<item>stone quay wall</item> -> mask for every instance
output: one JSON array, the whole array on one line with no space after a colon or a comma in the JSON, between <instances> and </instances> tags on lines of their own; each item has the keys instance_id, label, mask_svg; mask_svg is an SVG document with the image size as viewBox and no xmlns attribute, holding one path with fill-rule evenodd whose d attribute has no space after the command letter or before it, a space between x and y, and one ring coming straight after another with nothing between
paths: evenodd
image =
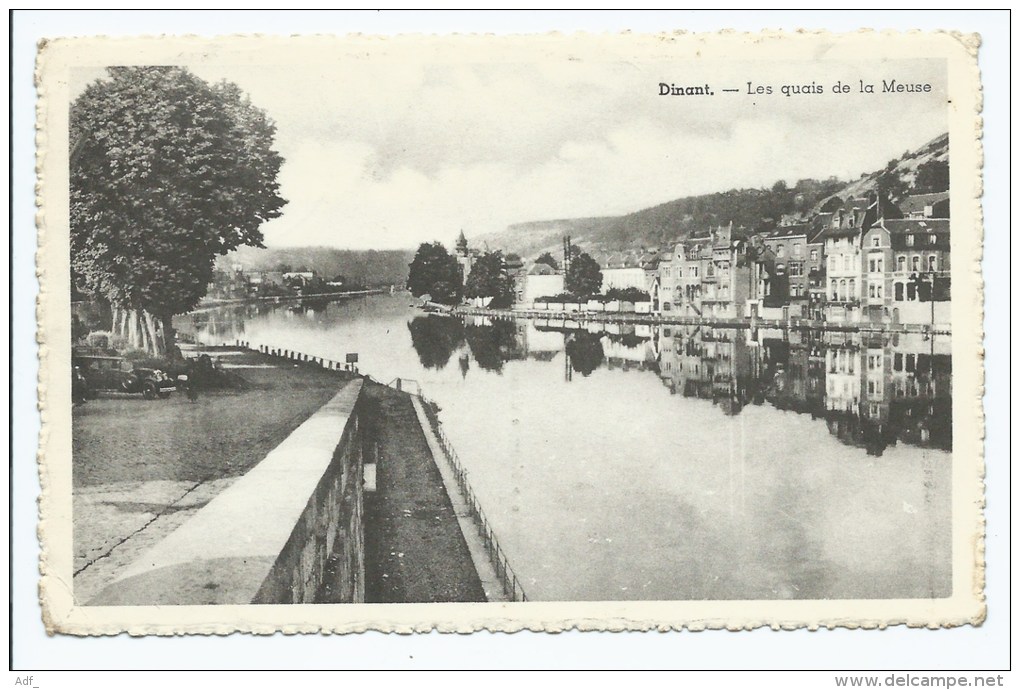
<instances>
[{"instance_id":1,"label":"stone quay wall","mask_svg":"<svg viewBox=\"0 0 1020 690\"><path fill-rule=\"evenodd\" d=\"M364 598L363 443L358 406L363 381L355 378L253 468L202 508L191 519L145 553L92 600L89 605L181 605L363 602Z\"/></svg>"}]
</instances>

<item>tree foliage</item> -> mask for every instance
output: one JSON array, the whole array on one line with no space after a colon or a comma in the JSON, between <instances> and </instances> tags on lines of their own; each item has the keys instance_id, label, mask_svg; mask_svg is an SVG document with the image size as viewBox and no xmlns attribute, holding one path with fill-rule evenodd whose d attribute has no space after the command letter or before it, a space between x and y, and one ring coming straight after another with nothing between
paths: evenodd
<instances>
[{"instance_id":1,"label":"tree foliage","mask_svg":"<svg viewBox=\"0 0 1020 690\"><path fill-rule=\"evenodd\" d=\"M603 277L599 264L587 253L582 252L572 259L565 280L565 287L568 292L581 297L585 297L599 293L602 287Z\"/></svg>"},{"instance_id":2,"label":"tree foliage","mask_svg":"<svg viewBox=\"0 0 1020 690\"><path fill-rule=\"evenodd\" d=\"M914 192L919 194L943 192L949 190L950 177L948 160L930 160L917 167L917 174L914 183Z\"/></svg>"},{"instance_id":3,"label":"tree foliage","mask_svg":"<svg viewBox=\"0 0 1020 690\"><path fill-rule=\"evenodd\" d=\"M409 267L407 285L412 294L419 297L428 293L436 303L453 304L459 301L463 292L461 266L439 241L420 245Z\"/></svg>"},{"instance_id":4,"label":"tree foliage","mask_svg":"<svg viewBox=\"0 0 1020 690\"><path fill-rule=\"evenodd\" d=\"M278 193L277 176L283 159L273 148L275 126L263 111L253 106L236 85L224 82L212 86L181 67L110 67L107 78L92 83L71 105L70 209L72 274L79 285L108 300L120 313L143 314L145 323L163 322L165 336L169 333L169 317L192 310L204 295L212 277L216 257L242 245L262 246L261 224L278 216L285 202Z\"/></svg>"},{"instance_id":5,"label":"tree foliage","mask_svg":"<svg viewBox=\"0 0 1020 690\"><path fill-rule=\"evenodd\" d=\"M534 261L537 263L543 263L549 266L555 270L559 270L559 265L554 257L548 252L544 252Z\"/></svg>"},{"instance_id":6,"label":"tree foliage","mask_svg":"<svg viewBox=\"0 0 1020 690\"><path fill-rule=\"evenodd\" d=\"M476 259L473 263L465 285L464 294L468 297L492 297L492 306L504 306L513 301L514 293L514 281L507 271L504 257L500 251L487 252Z\"/></svg>"}]
</instances>

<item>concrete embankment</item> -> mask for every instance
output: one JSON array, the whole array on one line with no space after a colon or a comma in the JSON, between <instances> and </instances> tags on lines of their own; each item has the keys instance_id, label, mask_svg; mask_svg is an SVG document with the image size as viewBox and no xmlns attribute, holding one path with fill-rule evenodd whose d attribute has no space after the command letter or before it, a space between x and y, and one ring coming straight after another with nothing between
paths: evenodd
<instances>
[{"instance_id":1,"label":"concrete embankment","mask_svg":"<svg viewBox=\"0 0 1020 690\"><path fill-rule=\"evenodd\" d=\"M252 469L354 377L347 373L268 356L237 347L217 347L188 352L190 357L204 352L219 359L228 385L200 390L197 402L191 402L179 391L166 400L147 401L138 396L106 394L74 408L72 430L73 587L76 601L87 602L149 549L193 517L198 511Z\"/></svg>"},{"instance_id":2,"label":"concrete embankment","mask_svg":"<svg viewBox=\"0 0 1020 690\"><path fill-rule=\"evenodd\" d=\"M212 500L184 524L136 560L89 603L95 605L315 603L327 589L334 601L364 601L364 586L362 472L362 439L357 406L363 381L353 379L251 470ZM336 581L326 582L326 573L331 573Z\"/></svg>"},{"instance_id":3,"label":"concrete embankment","mask_svg":"<svg viewBox=\"0 0 1020 690\"><path fill-rule=\"evenodd\" d=\"M75 578L75 597L92 605L485 601L498 598L491 575L466 541L454 495L453 503L411 395L337 370L340 364L284 350L285 356L255 352L239 347L214 349L226 370L242 371L254 381L272 380L276 398L294 394L315 400L321 387L335 391L318 410L297 413L305 418L285 427L262 418L260 405L279 413L271 398L258 395L260 385L249 382L239 390L201 396L195 405L176 398L163 404L134 401L139 412L162 415L163 428L174 427L175 416L204 413L201 430L194 428L199 481L154 491L159 481L123 483L111 481L118 473L104 474L103 495L117 495L116 506L142 505L156 493L166 494L134 522L124 525L124 534L105 535L109 550L82 564ZM290 432L261 459L254 457L258 444L217 452L219 437L242 438L289 427ZM76 492L76 553L80 536L104 534L88 507L96 507L95 492ZM175 465L166 458L138 456L122 447L119 468L150 476ZM254 425L235 420L229 428L220 428L224 409L249 408ZM75 464L93 468L97 463L89 443L76 449ZM86 440L91 428L75 427ZM93 407L93 422L105 418ZM366 491L365 467L373 480ZM116 416L104 420L116 427ZM235 403L221 408L219 400Z\"/></svg>"}]
</instances>

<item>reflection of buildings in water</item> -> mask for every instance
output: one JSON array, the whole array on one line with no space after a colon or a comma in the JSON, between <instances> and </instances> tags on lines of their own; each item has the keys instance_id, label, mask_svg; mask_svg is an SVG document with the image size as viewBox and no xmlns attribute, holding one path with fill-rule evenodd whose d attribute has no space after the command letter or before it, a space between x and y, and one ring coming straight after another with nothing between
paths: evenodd
<instances>
[{"instance_id":1,"label":"reflection of buildings in water","mask_svg":"<svg viewBox=\"0 0 1020 690\"><path fill-rule=\"evenodd\" d=\"M504 363L518 358L549 362L565 350L564 371L568 382L575 372L588 377L598 368L654 372L671 393L710 401L727 415L739 415L746 406L769 402L772 407L824 419L830 433L843 443L866 449L869 454L881 455L885 448L898 442L950 450L952 443L951 418L951 365L949 337L926 338L922 335L887 335L817 331L724 329L690 325L638 329L630 324L608 324L601 331L562 320L509 321L485 318L472 320L464 328L469 349L479 367L500 372ZM428 357L432 366L446 361L447 357ZM461 372L467 374L466 352L461 354ZM448 340L451 353L459 346L456 337ZM442 319L450 323L461 323L455 319Z\"/></svg>"},{"instance_id":2,"label":"reflection of buildings in water","mask_svg":"<svg viewBox=\"0 0 1020 690\"><path fill-rule=\"evenodd\" d=\"M252 308L253 305L241 304L217 307L194 312L174 318L174 328L179 332L199 342L210 344L232 341L244 335L246 320L261 313Z\"/></svg>"},{"instance_id":3,"label":"reflection of buildings in water","mask_svg":"<svg viewBox=\"0 0 1020 690\"><path fill-rule=\"evenodd\" d=\"M757 332L682 326L663 330L658 339L659 378L674 394L710 400L727 414L738 414L747 404L760 404L766 399L773 407L824 418L830 433L844 443L866 449L870 454L881 455L885 448L898 442L951 450L951 366L949 338L926 339L921 335L868 335L832 332L792 331Z\"/></svg>"}]
</instances>

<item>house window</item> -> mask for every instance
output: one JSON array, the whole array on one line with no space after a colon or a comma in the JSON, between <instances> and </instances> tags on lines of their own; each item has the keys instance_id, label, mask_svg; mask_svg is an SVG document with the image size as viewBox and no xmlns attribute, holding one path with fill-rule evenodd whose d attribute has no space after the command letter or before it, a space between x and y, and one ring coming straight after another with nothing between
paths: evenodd
<instances>
[{"instance_id":1,"label":"house window","mask_svg":"<svg viewBox=\"0 0 1020 690\"><path fill-rule=\"evenodd\" d=\"M879 235L878 236L877 234L872 236L872 246L875 247L879 247L881 239Z\"/></svg>"},{"instance_id":2,"label":"house window","mask_svg":"<svg viewBox=\"0 0 1020 690\"><path fill-rule=\"evenodd\" d=\"M933 234L932 234L928 236L929 244L930 245L936 245L937 243L937 236Z\"/></svg>"},{"instance_id":3,"label":"house window","mask_svg":"<svg viewBox=\"0 0 1020 690\"><path fill-rule=\"evenodd\" d=\"M699 267L695 266L694 266L692 267L691 268L691 277L696 278L699 276Z\"/></svg>"},{"instance_id":4,"label":"house window","mask_svg":"<svg viewBox=\"0 0 1020 690\"><path fill-rule=\"evenodd\" d=\"M894 353L893 360L893 369L896 371L903 371L903 357L902 353Z\"/></svg>"},{"instance_id":5,"label":"house window","mask_svg":"<svg viewBox=\"0 0 1020 690\"><path fill-rule=\"evenodd\" d=\"M915 301L917 298L917 292L915 283L911 282L906 284L906 291L907 301Z\"/></svg>"},{"instance_id":6,"label":"house window","mask_svg":"<svg viewBox=\"0 0 1020 690\"><path fill-rule=\"evenodd\" d=\"M927 270L933 272L937 270L937 262L936 255L930 255L928 258L928 265Z\"/></svg>"},{"instance_id":7,"label":"house window","mask_svg":"<svg viewBox=\"0 0 1020 690\"><path fill-rule=\"evenodd\" d=\"M818 250L816 249L812 249L810 253L810 257L811 261L817 261L818 259Z\"/></svg>"},{"instance_id":8,"label":"house window","mask_svg":"<svg viewBox=\"0 0 1020 690\"><path fill-rule=\"evenodd\" d=\"M906 268L906 256L897 256L897 270L901 272L905 272Z\"/></svg>"},{"instance_id":9,"label":"house window","mask_svg":"<svg viewBox=\"0 0 1020 690\"><path fill-rule=\"evenodd\" d=\"M799 276L802 274L801 263L795 262L789 265L789 276Z\"/></svg>"},{"instance_id":10,"label":"house window","mask_svg":"<svg viewBox=\"0 0 1020 690\"><path fill-rule=\"evenodd\" d=\"M799 244L795 244L793 247L793 256L798 258L801 257L802 253L802 246Z\"/></svg>"},{"instance_id":11,"label":"house window","mask_svg":"<svg viewBox=\"0 0 1020 690\"><path fill-rule=\"evenodd\" d=\"M876 285L876 297L880 300L883 296L883 291L882 284L880 283Z\"/></svg>"},{"instance_id":12,"label":"house window","mask_svg":"<svg viewBox=\"0 0 1020 690\"><path fill-rule=\"evenodd\" d=\"M831 299L834 301L838 299L837 282L836 280L831 280Z\"/></svg>"},{"instance_id":13,"label":"house window","mask_svg":"<svg viewBox=\"0 0 1020 690\"><path fill-rule=\"evenodd\" d=\"M920 257L917 255L913 255L911 263L911 270L914 272L918 272L920 269Z\"/></svg>"},{"instance_id":14,"label":"house window","mask_svg":"<svg viewBox=\"0 0 1020 690\"><path fill-rule=\"evenodd\" d=\"M896 282L894 286L894 297L895 301L903 301L904 297L904 287L903 283Z\"/></svg>"},{"instance_id":15,"label":"house window","mask_svg":"<svg viewBox=\"0 0 1020 690\"><path fill-rule=\"evenodd\" d=\"M914 235L909 235L909 233L906 237L906 245L909 246L914 246Z\"/></svg>"},{"instance_id":16,"label":"house window","mask_svg":"<svg viewBox=\"0 0 1020 690\"><path fill-rule=\"evenodd\" d=\"M852 299L856 297L856 289L855 279L849 279L849 299Z\"/></svg>"},{"instance_id":17,"label":"house window","mask_svg":"<svg viewBox=\"0 0 1020 690\"><path fill-rule=\"evenodd\" d=\"M792 288L792 296L796 297L800 295L800 286L795 284Z\"/></svg>"},{"instance_id":18,"label":"house window","mask_svg":"<svg viewBox=\"0 0 1020 690\"><path fill-rule=\"evenodd\" d=\"M869 296L870 298L874 298L876 297L875 284L871 283L873 284L869 284Z\"/></svg>"},{"instance_id":19,"label":"house window","mask_svg":"<svg viewBox=\"0 0 1020 690\"><path fill-rule=\"evenodd\" d=\"M845 300L847 299L846 284L846 280L840 280L839 285L840 299Z\"/></svg>"},{"instance_id":20,"label":"house window","mask_svg":"<svg viewBox=\"0 0 1020 690\"><path fill-rule=\"evenodd\" d=\"M846 270L845 271L850 269L850 256L845 254L843 257L843 270Z\"/></svg>"},{"instance_id":21,"label":"house window","mask_svg":"<svg viewBox=\"0 0 1020 690\"><path fill-rule=\"evenodd\" d=\"M781 244L776 247L776 253L777 257L783 257L785 253L785 246Z\"/></svg>"},{"instance_id":22,"label":"house window","mask_svg":"<svg viewBox=\"0 0 1020 690\"><path fill-rule=\"evenodd\" d=\"M907 372L913 372L915 369L915 354L906 354L905 364L905 368Z\"/></svg>"}]
</instances>

